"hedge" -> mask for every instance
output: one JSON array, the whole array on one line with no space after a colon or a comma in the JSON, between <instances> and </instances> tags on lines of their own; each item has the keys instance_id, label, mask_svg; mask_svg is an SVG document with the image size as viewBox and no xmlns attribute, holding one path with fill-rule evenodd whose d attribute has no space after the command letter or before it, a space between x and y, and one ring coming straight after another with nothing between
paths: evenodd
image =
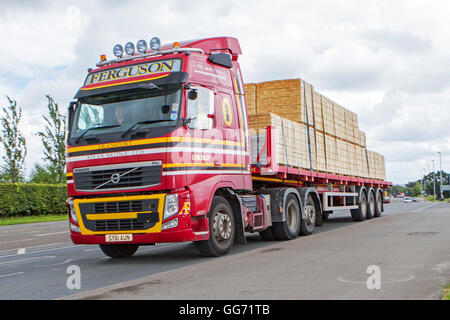
<instances>
[{"instance_id":1,"label":"hedge","mask_svg":"<svg viewBox=\"0 0 450 320\"><path fill-rule=\"evenodd\" d=\"M64 201L68 198L66 185L40 184L22 184L0 183L0 218L6 218L14 216L49 215L47 214L65 214L68 212Z\"/></svg>"}]
</instances>

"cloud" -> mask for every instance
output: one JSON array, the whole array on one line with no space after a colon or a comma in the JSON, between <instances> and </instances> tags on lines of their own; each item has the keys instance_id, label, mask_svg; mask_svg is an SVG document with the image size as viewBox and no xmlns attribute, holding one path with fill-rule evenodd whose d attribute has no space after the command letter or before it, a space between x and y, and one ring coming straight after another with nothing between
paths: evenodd
<instances>
[{"instance_id":1,"label":"cloud","mask_svg":"<svg viewBox=\"0 0 450 320\"><path fill-rule=\"evenodd\" d=\"M449 21L447 15L450 4L439 1L377 1L370 5L357 0L300 2L282 0L276 1L192 1L172 0L155 4L144 0L124 1L47 1L5 1L0 2L0 96L9 95L17 100L24 111L23 126L29 146L28 169L41 160L41 143L35 133L43 128L42 114L46 112L46 94L51 94L64 109L82 84L88 68L94 67L100 55L105 53L111 58L114 44L160 36L164 43L213 36L233 36L239 39L243 52L239 59L245 82L301 77L312 83L318 91L358 114L360 128L367 133L369 147L386 155L388 179L401 183L411 180L419 169L436 157L436 151L443 151L443 167L448 166L450 151L448 134L450 89L450 44L448 40ZM5 100L0 99L0 104L5 105Z\"/></svg>"}]
</instances>

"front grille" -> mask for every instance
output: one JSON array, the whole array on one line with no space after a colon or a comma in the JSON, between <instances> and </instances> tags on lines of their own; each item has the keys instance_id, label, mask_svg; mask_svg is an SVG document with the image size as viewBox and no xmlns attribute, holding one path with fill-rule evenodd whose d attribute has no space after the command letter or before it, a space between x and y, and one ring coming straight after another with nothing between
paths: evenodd
<instances>
[{"instance_id":1,"label":"front grille","mask_svg":"<svg viewBox=\"0 0 450 320\"><path fill-rule=\"evenodd\" d=\"M121 220L107 220L95 221L95 224L93 224L93 229L95 229L91 231L114 231L135 230L143 230L144 228L144 224L143 222L139 222L135 219L123 219Z\"/></svg>"},{"instance_id":2,"label":"front grille","mask_svg":"<svg viewBox=\"0 0 450 320\"><path fill-rule=\"evenodd\" d=\"M132 212L142 211L146 210L143 207L144 202L140 201L123 201L121 202L113 202L97 203L93 204L93 213L97 214L106 213Z\"/></svg>"},{"instance_id":3,"label":"front grille","mask_svg":"<svg viewBox=\"0 0 450 320\"><path fill-rule=\"evenodd\" d=\"M83 191L99 191L113 189L121 189L147 187L159 185L161 182L161 176L162 164L137 167L133 167L112 169L100 170L89 170L85 172L82 170L74 170L74 181L77 190Z\"/></svg>"},{"instance_id":4,"label":"front grille","mask_svg":"<svg viewBox=\"0 0 450 320\"><path fill-rule=\"evenodd\" d=\"M86 228L92 231L115 231L138 230L146 230L152 228L159 220L159 213L158 211L159 199L143 199L145 200L123 201L115 201L92 203L80 203L79 207L83 222ZM129 212L136 212L137 216L137 219L102 219L102 214L126 213ZM87 215L98 215L98 219L89 217L93 220L87 219Z\"/></svg>"}]
</instances>

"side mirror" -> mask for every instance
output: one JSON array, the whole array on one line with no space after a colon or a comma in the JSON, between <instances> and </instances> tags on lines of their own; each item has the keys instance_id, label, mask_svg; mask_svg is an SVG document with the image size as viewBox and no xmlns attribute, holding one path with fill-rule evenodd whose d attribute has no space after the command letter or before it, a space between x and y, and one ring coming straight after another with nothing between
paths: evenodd
<instances>
[{"instance_id":1,"label":"side mirror","mask_svg":"<svg viewBox=\"0 0 450 320\"><path fill-rule=\"evenodd\" d=\"M71 101L73 102L70 102L68 110L68 129L69 133L71 132L73 119L74 113L76 108L78 104L79 103L75 101Z\"/></svg>"},{"instance_id":2,"label":"side mirror","mask_svg":"<svg viewBox=\"0 0 450 320\"><path fill-rule=\"evenodd\" d=\"M196 100L198 95L197 96L197 91L195 90L190 90L188 93L188 99L191 100Z\"/></svg>"},{"instance_id":3,"label":"side mirror","mask_svg":"<svg viewBox=\"0 0 450 320\"><path fill-rule=\"evenodd\" d=\"M220 53L213 53L209 56L208 60L212 63L223 66L228 68L232 68L232 58L230 54L226 53L218 52Z\"/></svg>"}]
</instances>

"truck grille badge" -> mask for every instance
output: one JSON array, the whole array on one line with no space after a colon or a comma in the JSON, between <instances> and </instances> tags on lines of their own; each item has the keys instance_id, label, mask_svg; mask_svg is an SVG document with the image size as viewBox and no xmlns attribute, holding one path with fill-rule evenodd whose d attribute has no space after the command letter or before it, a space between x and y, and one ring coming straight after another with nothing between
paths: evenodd
<instances>
[{"instance_id":1,"label":"truck grille badge","mask_svg":"<svg viewBox=\"0 0 450 320\"><path fill-rule=\"evenodd\" d=\"M121 178L126 175L139 169L139 167L136 167L122 174L116 173L114 173L111 177L111 179L97 186L95 189L98 189L110 183L117 184L119 183Z\"/></svg>"}]
</instances>

